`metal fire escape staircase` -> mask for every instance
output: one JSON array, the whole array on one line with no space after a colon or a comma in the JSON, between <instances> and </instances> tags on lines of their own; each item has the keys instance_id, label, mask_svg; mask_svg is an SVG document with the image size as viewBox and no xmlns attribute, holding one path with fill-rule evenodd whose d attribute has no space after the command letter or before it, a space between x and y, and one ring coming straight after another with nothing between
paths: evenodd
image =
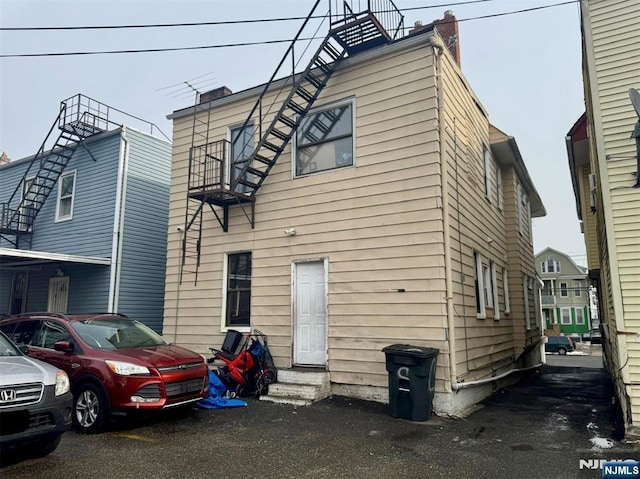
<instances>
[{"instance_id":1,"label":"metal fire escape staircase","mask_svg":"<svg viewBox=\"0 0 640 479\"><path fill-rule=\"evenodd\" d=\"M322 0L317 0L269 81L265 85L243 125L232 139L209 142L209 113L195 109L192 142L190 150L186 209L181 271L197 273L200 262L203 212L205 205L209 206L225 233L229 227L229 208L239 204L252 227L255 223L254 210L256 194L342 60L357 53L385 44L402 36L404 28L403 17L391 0L357 0L341 2L330 0L328 13L321 17L313 16ZM330 112L316 116L298 132L298 136L316 143L329 134L344 112L339 110L337 114ZM235 162L230 151L248 128L256 128L248 140L253 144L256 133L259 140L248 157ZM329 31L301 71L295 71L312 43L306 44L328 20ZM276 79L290 60L293 70L283 79ZM315 32L309 33L311 21L322 17L322 22ZM367 6L363 11L355 13L352 4ZM245 206L251 207L248 214ZM275 114L270 111L279 108ZM269 100L275 94L275 100Z\"/></svg>"},{"instance_id":2,"label":"metal fire escape staircase","mask_svg":"<svg viewBox=\"0 0 640 479\"><path fill-rule=\"evenodd\" d=\"M7 202L0 203L0 235L17 248L21 247L21 239L27 239L27 247L30 247L34 221L73 155L78 146L82 146L88 153L91 158L95 160L84 143L85 139L106 129L108 107L81 95L77 95L61 102L59 113L40 148L31 161ZM53 146L48 147L54 137ZM55 130L57 125L59 133Z\"/></svg>"}]
</instances>

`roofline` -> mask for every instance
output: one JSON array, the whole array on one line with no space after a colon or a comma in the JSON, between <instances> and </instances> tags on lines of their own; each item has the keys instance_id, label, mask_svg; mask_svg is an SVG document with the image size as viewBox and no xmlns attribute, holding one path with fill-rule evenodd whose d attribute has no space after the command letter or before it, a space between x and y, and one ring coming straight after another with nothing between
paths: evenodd
<instances>
[{"instance_id":1,"label":"roofline","mask_svg":"<svg viewBox=\"0 0 640 479\"><path fill-rule=\"evenodd\" d=\"M435 30L423 29L416 33L387 44L359 53L342 61L338 70L363 63L382 56L395 53L424 43L432 45L430 39L437 36L442 39ZM167 116L170 121L192 115L196 112L200 112L258 96L263 91L266 82L258 85L209 102L200 104L175 111ZM488 118L488 113L473 91L458 65L452 57L452 62L457 69L458 73L468 89L474 100ZM288 76L274 81L268 91L278 89L289 80L290 76ZM444 48L445 54L451 55L447 48Z\"/></svg>"},{"instance_id":2,"label":"roofline","mask_svg":"<svg viewBox=\"0 0 640 479\"><path fill-rule=\"evenodd\" d=\"M548 251L552 251L557 254L564 257L570 261L579 271L587 270L584 274L588 274L587 273L588 269L577 265L569 255L550 247L547 247L541 251L536 254L534 254L534 260L538 258L538 256L540 256Z\"/></svg>"}]
</instances>

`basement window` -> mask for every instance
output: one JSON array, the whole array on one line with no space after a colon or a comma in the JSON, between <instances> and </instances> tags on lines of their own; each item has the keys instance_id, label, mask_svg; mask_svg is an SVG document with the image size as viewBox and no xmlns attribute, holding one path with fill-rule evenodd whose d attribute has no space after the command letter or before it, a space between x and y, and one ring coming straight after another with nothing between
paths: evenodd
<instances>
[{"instance_id":1,"label":"basement window","mask_svg":"<svg viewBox=\"0 0 640 479\"><path fill-rule=\"evenodd\" d=\"M339 168L350 167L354 165L354 145L353 136L354 114L353 101L313 110L304 117L296 131L294 152L295 172L296 177Z\"/></svg>"}]
</instances>

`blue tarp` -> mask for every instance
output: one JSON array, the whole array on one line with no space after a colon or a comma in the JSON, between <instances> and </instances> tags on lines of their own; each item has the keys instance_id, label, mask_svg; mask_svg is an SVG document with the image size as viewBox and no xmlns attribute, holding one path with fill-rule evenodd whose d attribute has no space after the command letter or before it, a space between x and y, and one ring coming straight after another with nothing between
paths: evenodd
<instances>
[{"instance_id":1,"label":"blue tarp","mask_svg":"<svg viewBox=\"0 0 640 479\"><path fill-rule=\"evenodd\" d=\"M224 397L227 388L213 371L209 370L209 387L208 396L204 399L198 402L197 405L203 408L212 409L216 409L247 406L246 402L242 400L233 398Z\"/></svg>"}]
</instances>

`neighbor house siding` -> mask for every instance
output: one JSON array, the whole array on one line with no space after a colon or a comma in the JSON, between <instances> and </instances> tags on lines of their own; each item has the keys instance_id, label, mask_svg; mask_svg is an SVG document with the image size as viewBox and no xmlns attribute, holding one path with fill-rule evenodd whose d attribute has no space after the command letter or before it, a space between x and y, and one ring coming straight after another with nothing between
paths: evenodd
<instances>
[{"instance_id":1,"label":"neighbor house siding","mask_svg":"<svg viewBox=\"0 0 640 479\"><path fill-rule=\"evenodd\" d=\"M432 346L447 351L443 330L446 320L442 214L435 82L432 49L421 45L362 63L345 65L335 73L316 103L317 107L336 101L354 98L356 166L292 179L290 144L257 195L254 230L238 206L231 209L229 232L225 234L209 211L203 226L202 261L195 287L193 275L185 275L178 294L179 234L174 230L185 222L185 196L192 118L175 119L165 315L165 335L202 353L221 342L221 300L224 252L252 251L253 259L251 325L269 335L269 345L279 367L290 367L292 336L291 276L292 261L328 257L328 341L331 382L387 387L387 376L382 348L394 342ZM219 106L211 114L211 138L225 139L227 127L243 122L253 102L247 101ZM438 362L438 390L443 390L445 358ZM294 226L297 236L285 237L283 230Z\"/></svg>"},{"instance_id":2,"label":"neighbor house siding","mask_svg":"<svg viewBox=\"0 0 640 479\"><path fill-rule=\"evenodd\" d=\"M164 302L165 260L169 202L170 162L165 160L170 154L171 147L169 143L131 129L126 129L126 136L129 146L129 151L126 180L124 187L121 268L119 275L119 287L117 311L130 316L161 332Z\"/></svg>"},{"instance_id":3,"label":"neighbor house siding","mask_svg":"<svg viewBox=\"0 0 640 479\"><path fill-rule=\"evenodd\" d=\"M595 269L599 269L598 252L598 247L596 227L596 216L591 207L591 195L589 178L590 170L589 165L579 168L579 177L581 197L581 203L583 227L583 232L587 255L587 266L589 270Z\"/></svg>"},{"instance_id":4,"label":"neighbor house siding","mask_svg":"<svg viewBox=\"0 0 640 479\"><path fill-rule=\"evenodd\" d=\"M58 182L54 187L34 223L31 250L89 256L110 257L117 171L120 145L120 134L115 134L103 137L96 141L87 140L86 145L94 160L84 148L78 145L73 156L65 169L65 173L75 171L75 189L72 219L65 221L55 222L58 190ZM28 163L22 167L26 169Z\"/></svg>"},{"instance_id":5,"label":"neighbor house siding","mask_svg":"<svg viewBox=\"0 0 640 479\"><path fill-rule=\"evenodd\" d=\"M619 281L619 287L614 283L606 284L617 323L615 327L633 331L640 329L640 236L637 229L640 224L640 193L632 187L635 183L634 173L637 169L635 145L630 135L638 119L629 99L629 88L640 88L640 62L637 53L640 49L640 35L637 27L640 21L640 4L634 0L620 1L591 0L583 3L583 15L586 22L587 39L593 43L588 45L591 94L595 105L595 127L598 137L598 159L601 172L608 245L609 265L611 269L611 279ZM640 379L640 349L634 335L622 335L613 340L625 343L614 346L626 359L621 366L622 380L634 384ZM625 389L633 406L630 420L636 425L640 424L640 387L619 385L619 389Z\"/></svg>"}]
</instances>

